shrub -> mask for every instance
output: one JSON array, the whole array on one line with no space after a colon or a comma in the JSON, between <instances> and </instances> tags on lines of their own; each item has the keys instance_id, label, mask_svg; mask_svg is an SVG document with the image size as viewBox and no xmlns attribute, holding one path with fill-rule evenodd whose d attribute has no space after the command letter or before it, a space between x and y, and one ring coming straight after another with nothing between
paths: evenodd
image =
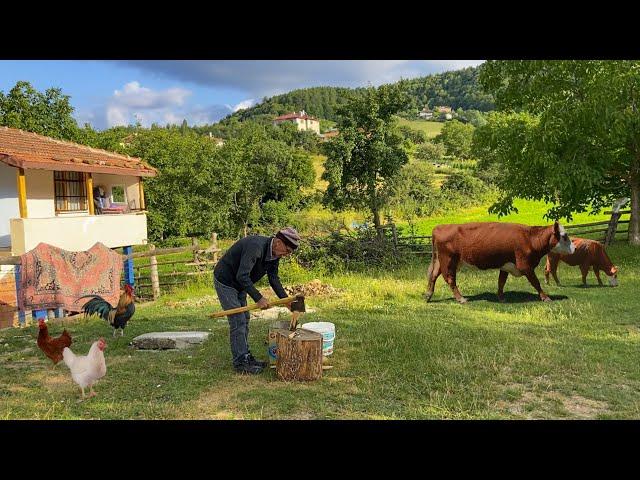
<instances>
[{"instance_id":1,"label":"shrub","mask_svg":"<svg viewBox=\"0 0 640 480\"><path fill-rule=\"evenodd\" d=\"M415 153L415 157L420 160L431 163L443 163L444 156L446 152L444 145L440 143L425 142L422 144L417 146Z\"/></svg>"}]
</instances>

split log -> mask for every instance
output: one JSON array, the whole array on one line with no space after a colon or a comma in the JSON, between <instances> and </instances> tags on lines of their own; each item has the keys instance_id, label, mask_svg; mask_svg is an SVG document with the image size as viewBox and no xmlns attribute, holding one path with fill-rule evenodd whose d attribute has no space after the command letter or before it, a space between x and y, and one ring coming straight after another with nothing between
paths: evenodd
<instances>
[{"instance_id":1,"label":"split log","mask_svg":"<svg viewBox=\"0 0 640 480\"><path fill-rule=\"evenodd\" d=\"M296 330L295 335L290 338L291 332L287 329L278 329L276 332L276 344L277 348L276 371L277 377L286 381L307 381L320 379L322 375L322 344L323 338L321 334L310 330L300 329Z\"/></svg>"}]
</instances>

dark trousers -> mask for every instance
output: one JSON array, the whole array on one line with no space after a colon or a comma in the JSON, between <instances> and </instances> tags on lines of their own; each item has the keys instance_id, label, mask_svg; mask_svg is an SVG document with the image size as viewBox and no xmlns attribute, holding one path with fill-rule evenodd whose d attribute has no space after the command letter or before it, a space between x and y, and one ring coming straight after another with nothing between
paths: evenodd
<instances>
[{"instance_id":1,"label":"dark trousers","mask_svg":"<svg viewBox=\"0 0 640 480\"><path fill-rule=\"evenodd\" d=\"M250 312L243 312L227 316L230 328L230 343L234 366L238 366L243 361L245 356L250 352L248 342ZM246 306L247 304L247 293L243 291L241 292L232 287L220 283L214 276L214 286L223 309L226 310Z\"/></svg>"}]
</instances>

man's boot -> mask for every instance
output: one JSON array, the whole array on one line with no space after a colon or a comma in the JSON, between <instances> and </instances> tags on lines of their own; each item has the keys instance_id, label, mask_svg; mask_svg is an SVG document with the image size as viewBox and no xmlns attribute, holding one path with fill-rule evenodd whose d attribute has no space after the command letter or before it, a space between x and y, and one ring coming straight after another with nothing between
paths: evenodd
<instances>
[{"instance_id":1,"label":"man's boot","mask_svg":"<svg viewBox=\"0 0 640 480\"><path fill-rule=\"evenodd\" d=\"M262 372L264 368L254 363L249 360L249 354L247 354L237 365L233 365L236 372L244 374L258 374Z\"/></svg>"},{"instance_id":2,"label":"man's boot","mask_svg":"<svg viewBox=\"0 0 640 480\"><path fill-rule=\"evenodd\" d=\"M267 367L268 366L268 362L256 360L251 353L252 352L249 352L248 357L249 362L259 366L263 368L263 369Z\"/></svg>"}]
</instances>

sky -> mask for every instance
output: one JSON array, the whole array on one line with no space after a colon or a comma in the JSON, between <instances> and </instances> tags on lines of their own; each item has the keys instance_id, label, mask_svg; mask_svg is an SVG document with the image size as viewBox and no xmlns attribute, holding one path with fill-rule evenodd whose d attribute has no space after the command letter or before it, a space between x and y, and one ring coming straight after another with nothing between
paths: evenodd
<instances>
[{"instance_id":1,"label":"sky","mask_svg":"<svg viewBox=\"0 0 640 480\"><path fill-rule=\"evenodd\" d=\"M63 94L69 95L75 118L81 126L87 123L100 130L114 126L140 123L147 128L153 123L164 125L168 123L180 124L185 118L190 126L215 123L234 111L259 103L263 98L288 92L295 89L322 86L351 87L374 86L406 79L479 65L483 60L110 60L0 60L0 91L6 93L20 80L28 81L41 93L51 87L61 88Z\"/></svg>"}]
</instances>

